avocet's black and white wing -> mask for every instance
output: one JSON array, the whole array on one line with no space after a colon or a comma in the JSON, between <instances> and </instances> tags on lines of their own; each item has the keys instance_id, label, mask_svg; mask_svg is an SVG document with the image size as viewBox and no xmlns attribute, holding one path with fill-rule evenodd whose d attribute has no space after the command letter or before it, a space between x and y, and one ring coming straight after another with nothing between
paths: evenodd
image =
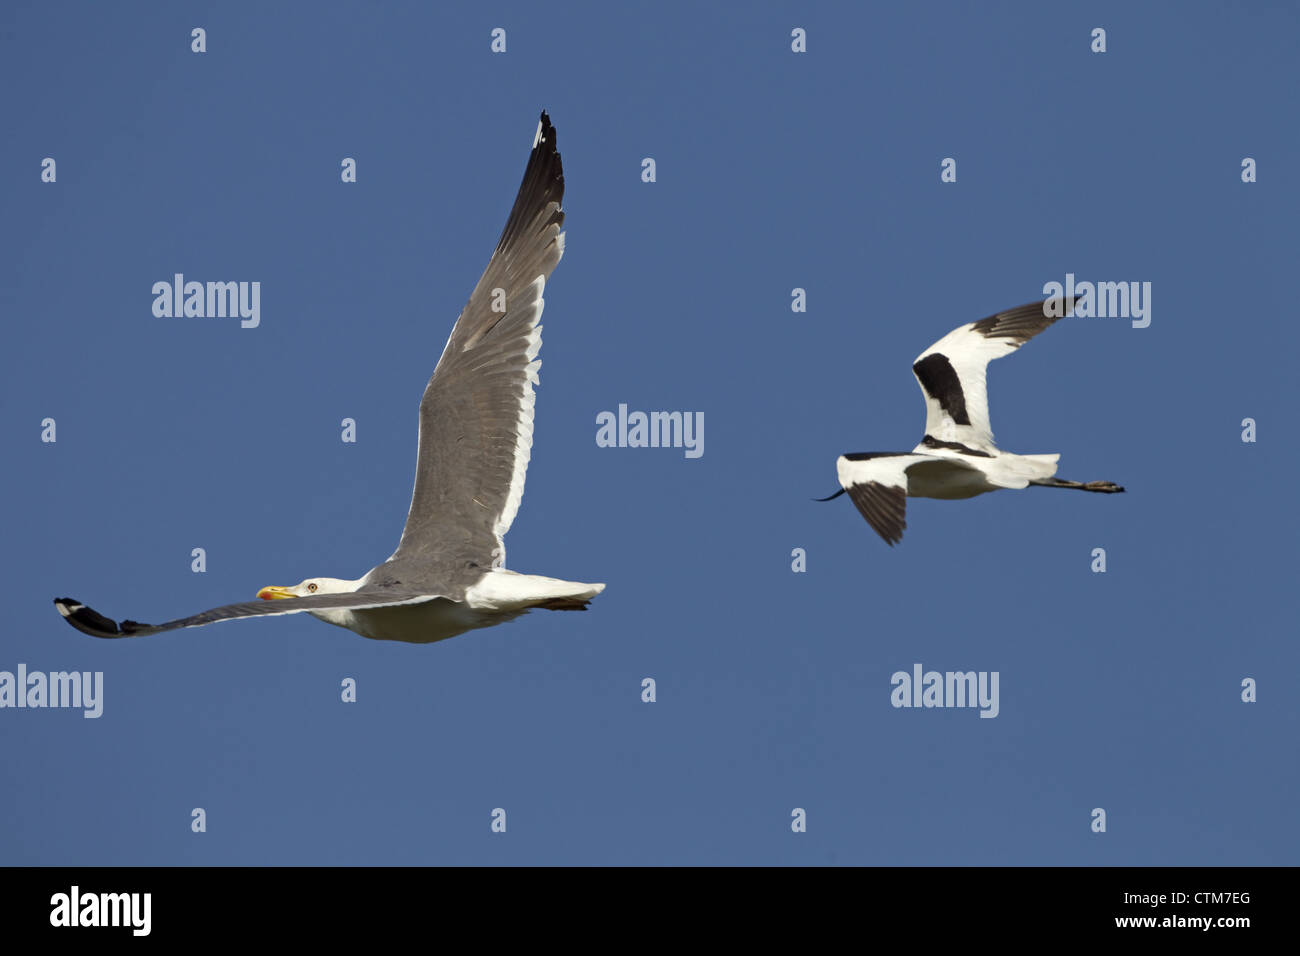
<instances>
[{"instance_id":1,"label":"avocet's black and white wing","mask_svg":"<svg viewBox=\"0 0 1300 956\"><path fill-rule=\"evenodd\" d=\"M986 488L982 466L989 456L972 456L970 461L954 456L937 457L925 454L893 452L879 453L858 453L841 455L837 461L837 474L841 485L868 524L891 546L901 541L906 526L905 513L907 497L919 493L931 497L968 497L977 488Z\"/></svg>"},{"instance_id":2,"label":"avocet's black and white wing","mask_svg":"<svg viewBox=\"0 0 1300 956\"><path fill-rule=\"evenodd\" d=\"M901 540L906 527L905 514L907 491L906 467L916 456L900 453L863 453L841 455L837 462L837 471L841 486L870 526L891 546Z\"/></svg>"},{"instance_id":3,"label":"avocet's black and white wing","mask_svg":"<svg viewBox=\"0 0 1300 956\"><path fill-rule=\"evenodd\" d=\"M1076 299L1057 298L1027 304L960 327L950 332L919 355L913 365L913 372L924 393L927 407L926 436L938 442L949 442L976 449L995 449L989 414L985 369L990 361L1010 354L1043 330L1072 311Z\"/></svg>"},{"instance_id":4,"label":"avocet's black and white wing","mask_svg":"<svg viewBox=\"0 0 1300 956\"><path fill-rule=\"evenodd\" d=\"M71 626L89 635L104 638L115 638L141 636L182 628L197 627L222 621L327 610L350 610L418 604L438 599L441 595L421 593L417 591L385 588L347 593L324 594L270 601L262 600L222 606L158 625L145 624L129 620L117 622L74 599L57 597L54 601L57 610Z\"/></svg>"},{"instance_id":5,"label":"avocet's black and white wing","mask_svg":"<svg viewBox=\"0 0 1300 956\"><path fill-rule=\"evenodd\" d=\"M543 291L564 250L563 171L554 128L543 111L523 179L503 232L487 267L453 329L421 401L416 478L409 513L398 547L381 571L406 583L436 567L441 581L468 588L488 568L504 565L504 538L520 506L532 446L535 392L538 375Z\"/></svg>"}]
</instances>

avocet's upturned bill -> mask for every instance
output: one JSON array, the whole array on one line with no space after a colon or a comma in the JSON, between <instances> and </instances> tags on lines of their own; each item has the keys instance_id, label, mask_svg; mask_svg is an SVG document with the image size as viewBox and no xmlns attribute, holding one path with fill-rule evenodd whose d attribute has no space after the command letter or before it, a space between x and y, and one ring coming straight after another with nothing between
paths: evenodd
<instances>
[{"instance_id":1,"label":"avocet's upturned bill","mask_svg":"<svg viewBox=\"0 0 1300 956\"><path fill-rule=\"evenodd\" d=\"M544 285L564 252L563 171L554 128L545 112L541 113L528 164L504 230L487 267L454 326L420 403L416 479L405 527L394 555L357 580L311 577L295 586L262 588L259 601L227 605L158 625L114 621L71 598L54 599L57 610L74 628L96 637L121 638L230 620L305 612L373 639L426 643L514 618L531 609L583 610L605 585L573 582L505 570L504 538L520 506L531 449Z\"/></svg>"},{"instance_id":2,"label":"avocet's upturned bill","mask_svg":"<svg viewBox=\"0 0 1300 956\"><path fill-rule=\"evenodd\" d=\"M840 455L836 464L841 490L821 501L831 500L846 492L871 527L891 546L901 540L905 526L905 498L962 499L1001 489L1020 489L1030 485L1105 493L1124 492L1123 488L1108 481L1078 482L1055 479L1059 454L1016 455L995 447L989 419L985 369L991 360L1008 355L1063 316L1070 314L1077 300L1058 298L1024 305L957 328L924 351L913 364L913 371L926 399L927 417L924 437L912 452L871 452Z\"/></svg>"}]
</instances>

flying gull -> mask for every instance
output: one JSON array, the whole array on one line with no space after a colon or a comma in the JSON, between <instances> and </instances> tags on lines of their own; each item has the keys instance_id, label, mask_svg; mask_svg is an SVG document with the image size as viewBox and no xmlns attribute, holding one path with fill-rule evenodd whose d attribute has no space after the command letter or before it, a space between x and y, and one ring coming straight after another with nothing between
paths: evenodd
<instances>
[{"instance_id":1,"label":"flying gull","mask_svg":"<svg viewBox=\"0 0 1300 956\"><path fill-rule=\"evenodd\" d=\"M511 619L531 609L584 610L605 584L578 583L505 570L503 540L520 506L531 449L544 285L564 252L563 171L554 128L543 111L519 191L496 249L449 337L420 403L416 479L406 523L394 555L357 580L311 577L293 587L263 587L256 601L227 605L158 625L113 621L68 597L54 600L57 610L74 628L100 638L132 637L238 619L303 612L373 639L426 643Z\"/></svg>"},{"instance_id":2,"label":"flying gull","mask_svg":"<svg viewBox=\"0 0 1300 956\"><path fill-rule=\"evenodd\" d=\"M1124 492L1124 488L1105 480L1085 483L1055 479L1059 454L1016 455L995 447L989 419L985 369L991 360L1008 355L1072 310L1076 299L1057 299L1024 305L957 328L924 351L913 364L913 372L926 398L927 416L924 438L912 452L871 452L840 455L836 463L841 490L821 501L831 500L846 492L868 523L891 546L901 540L905 526L905 498L962 499L1001 489L1020 489L1030 485L1105 493Z\"/></svg>"}]
</instances>

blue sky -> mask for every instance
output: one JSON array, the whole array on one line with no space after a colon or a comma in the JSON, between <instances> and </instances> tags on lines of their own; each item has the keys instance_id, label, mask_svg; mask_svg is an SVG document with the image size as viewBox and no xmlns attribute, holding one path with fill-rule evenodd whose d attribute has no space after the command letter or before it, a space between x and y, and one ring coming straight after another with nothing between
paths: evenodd
<instances>
[{"instance_id":1,"label":"blue sky","mask_svg":"<svg viewBox=\"0 0 1300 956\"><path fill-rule=\"evenodd\" d=\"M103 671L103 712L0 708L0 864L1297 864L1295 445L1290 439L1297 200L1293 5L634 5L8 4L0 15L0 71L8 132L0 153L4 591L0 669ZM301 615L108 643L63 625L49 602L67 594L118 618L162 621L316 575L356 578L393 551L410 500L418 397L509 212L541 107L551 112L566 170L567 253L548 286L535 442L523 505L507 541L512 569L609 584L587 614L542 613L426 647L374 642ZM955 502L912 500L906 538L890 550L843 498L827 504L840 452L912 448L925 420L910 361L952 327L1031 300L1070 272L1081 280L1151 282L1150 327L1119 318L1069 318L990 371L993 427L1007 450L1061 453L1060 476L1125 484L1123 497L1027 489ZM261 282L261 323L153 317L151 286L180 272L196 280ZM597 447L595 416L618 407L704 412L705 452ZM892 708L890 674L924 668L999 672L1000 711ZM340 183L342 158L357 159L358 182ZM207 29L207 53L190 52L194 26ZM356 419L358 442L340 442L342 418ZM492 28L506 28L506 53L489 51ZM1106 28L1107 52L1090 52L1092 28ZM339 701L343 678L357 680L357 703ZM807 30L807 53L790 51L792 28ZM944 157L957 160L957 182L939 182ZM1242 158L1257 160L1258 182L1241 182ZM1258 702L1241 702L1242 679L1258 681ZM793 288L807 290L807 312L791 312Z\"/></svg>"}]
</instances>

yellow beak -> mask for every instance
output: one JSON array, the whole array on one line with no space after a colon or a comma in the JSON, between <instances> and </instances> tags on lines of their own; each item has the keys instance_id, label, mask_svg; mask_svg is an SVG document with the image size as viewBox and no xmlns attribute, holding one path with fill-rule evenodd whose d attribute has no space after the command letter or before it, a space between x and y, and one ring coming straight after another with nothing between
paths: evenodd
<instances>
[{"instance_id":1,"label":"yellow beak","mask_svg":"<svg viewBox=\"0 0 1300 956\"><path fill-rule=\"evenodd\" d=\"M289 588L273 586L269 586L260 590L256 596L264 600L283 599L296 597Z\"/></svg>"}]
</instances>

